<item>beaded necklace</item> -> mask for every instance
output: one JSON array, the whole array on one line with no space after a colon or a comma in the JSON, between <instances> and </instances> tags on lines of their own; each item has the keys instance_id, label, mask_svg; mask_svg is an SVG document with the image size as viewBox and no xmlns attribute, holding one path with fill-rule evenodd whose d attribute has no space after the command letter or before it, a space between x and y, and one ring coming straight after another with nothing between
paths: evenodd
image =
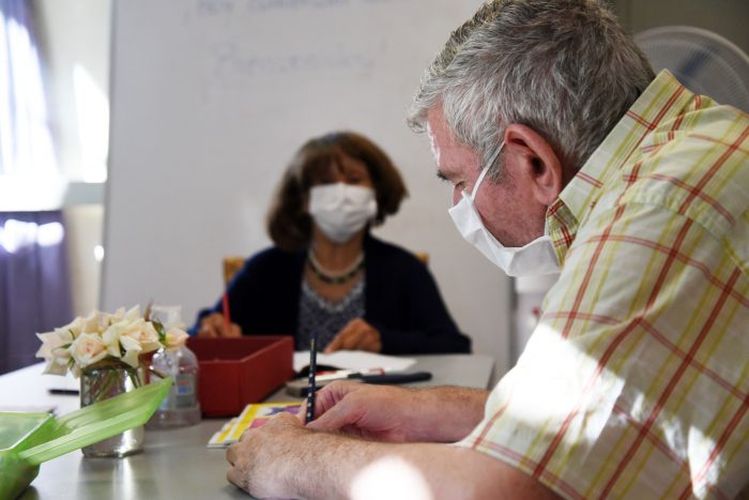
<instances>
[{"instance_id":1,"label":"beaded necklace","mask_svg":"<svg viewBox=\"0 0 749 500\"><path fill-rule=\"evenodd\" d=\"M329 284L342 284L348 282L358 274L364 267L364 253L360 254L354 262L344 270L336 272L331 271L324 268L315 257L314 253L311 249L308 253L307 263L314 274L322 281Z\"/></svg>"}]
</instances>

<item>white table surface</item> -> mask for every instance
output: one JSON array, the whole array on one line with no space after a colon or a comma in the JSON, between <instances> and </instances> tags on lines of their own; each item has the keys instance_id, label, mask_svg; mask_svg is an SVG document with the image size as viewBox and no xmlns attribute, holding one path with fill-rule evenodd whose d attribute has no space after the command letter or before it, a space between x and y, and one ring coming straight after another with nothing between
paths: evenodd
<instances>
[{"instance_id":1,"label":"white table surface","mask_svg":"<svg viewBox=\"0 0 749 500\"><path fill-rule=\"evenodd\" d=\"M209 449L205 446L210 438L228 419L205 419L198 425L174 430L146 431L144 452L121 459L98 459L84 458L79 450L42 464L40 474L19 499L107 499L248 498L245 494L226 482L225 476L227 469L223 449ZM38 364L0 376L0 411L10 408L28 410L54 407L57 414L61 415L79 408L78 396L48 394L48 388L76 388L76 380L50 375L42 375L43 364ZM417 362L412 371L431 371L434 379L411 386L456 385L479 388L488 388L495 360L486 355L430 355L416 356ZM291 399L280 391L271 396L270 400Z\"/></svg>"}]
</instances>

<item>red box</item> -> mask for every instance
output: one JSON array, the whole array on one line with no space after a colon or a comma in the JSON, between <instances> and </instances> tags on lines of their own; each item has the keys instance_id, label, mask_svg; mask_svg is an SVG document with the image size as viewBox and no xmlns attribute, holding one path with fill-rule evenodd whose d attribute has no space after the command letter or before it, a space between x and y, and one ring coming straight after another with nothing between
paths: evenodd
<instances>
[{"instance_id":1,"label":"red box","mask_svg":"<svg viewBox=\"0 0 749 500\"><path fill-rule=\"evenodd\" d=\"M234 416L239 414L247 404L261 402L293 376L293 339L289 336L248 336L239 338L189 338L187 345L196 355L199 361L199 398L203 415L210 417Z\"/></svg>"}]
</instances>

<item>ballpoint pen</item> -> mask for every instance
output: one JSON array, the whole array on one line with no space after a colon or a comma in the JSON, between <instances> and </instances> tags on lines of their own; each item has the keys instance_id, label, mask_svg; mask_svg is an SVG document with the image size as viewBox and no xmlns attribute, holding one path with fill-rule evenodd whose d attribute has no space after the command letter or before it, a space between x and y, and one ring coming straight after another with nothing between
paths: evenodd
<instances>
[{"instance_id":1,"label":"ballpoint pen","mask_svg":"<svg viewBox=\"0 0 749 500\"><path fill-rule=\"evenodd\" d=\"M310 338L310 356L308 380L306 413L305 418L305 423L311 422L314 418L315 393L316 391L316 369L317 333L315 329Z\"/></svg>"}]
</instances>

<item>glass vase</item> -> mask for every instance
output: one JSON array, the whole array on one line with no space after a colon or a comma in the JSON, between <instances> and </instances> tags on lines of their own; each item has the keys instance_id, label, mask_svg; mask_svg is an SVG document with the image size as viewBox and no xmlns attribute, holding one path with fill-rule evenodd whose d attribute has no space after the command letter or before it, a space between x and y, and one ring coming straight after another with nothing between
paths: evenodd
<instances>
[{"instance_id":1,"label":"glass vase","mask_svg":"<svg viewBox=\"0 0 749 500\"><path fill-rule=\"evenodd\" d=\"M143 366L136 368L118 361L103 361L90 366L81 371L80 382L80 397L81 407L89 406L97 402L105 400L134 389L140 386L144 377L144 370ZM82 448L83 456L88 457L123 457L137 453L143 450L144 432L143 426L139 426L89 446Z\"/></svg>"}]
</instances>

